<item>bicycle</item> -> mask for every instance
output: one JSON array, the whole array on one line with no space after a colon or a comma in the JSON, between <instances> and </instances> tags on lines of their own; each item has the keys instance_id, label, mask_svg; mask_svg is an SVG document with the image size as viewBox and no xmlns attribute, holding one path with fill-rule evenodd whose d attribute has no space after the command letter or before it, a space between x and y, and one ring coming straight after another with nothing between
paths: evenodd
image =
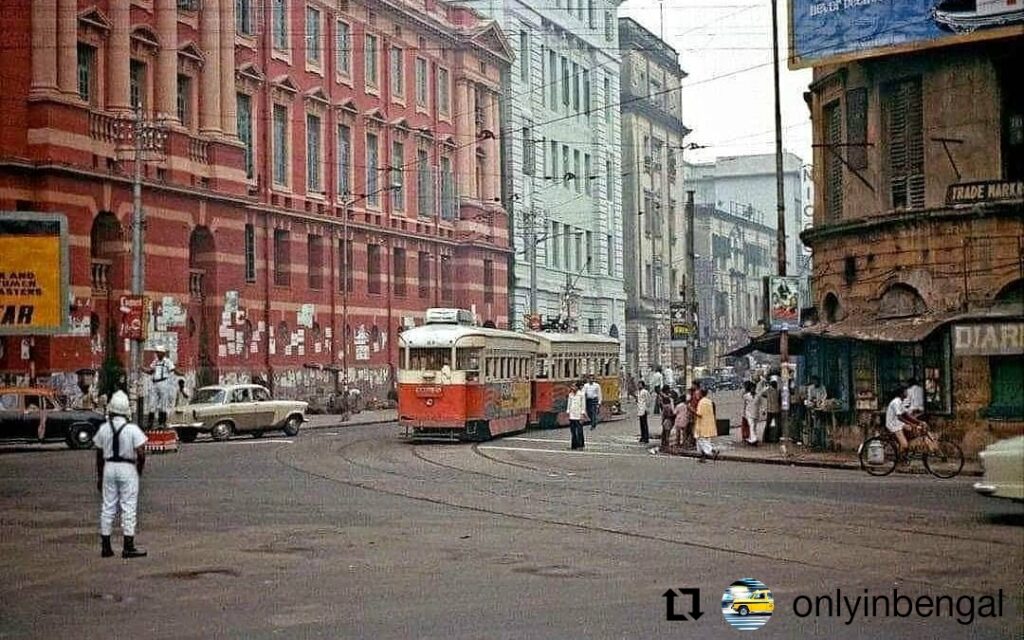
<instances>
[{"instance_id":1,"label":"bicycle","mask_svg":"<svg viewBox=\"0 0 1024 640\"><path fill-rule=\"evenodd\" d=\"M938 439L925 429L919 434L909 433L908 449L904 457L905 463L914 458L921 459L927 471L937 478L946 479L952 478L960 473L964 465L964 456L960 447L956 444L947 440ZM864 440L858 450L858 454L861 468L871 475L880 477L890 475L900 462L898 441L892 433L886 430L876 434ZM924 444L924 451L914 445L919 442Z\"/></svg>"}]
</instances>

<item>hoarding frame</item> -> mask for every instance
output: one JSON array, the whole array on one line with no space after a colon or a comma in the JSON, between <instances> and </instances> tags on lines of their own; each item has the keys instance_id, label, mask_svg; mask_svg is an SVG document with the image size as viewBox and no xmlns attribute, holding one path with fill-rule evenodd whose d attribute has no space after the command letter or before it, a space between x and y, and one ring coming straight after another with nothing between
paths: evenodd
<instances>
[{"instance_id":1,"label":"hoarding frame","mask_svg":"<svg viewBox=\"0 0 1024 640\"><path fill-rule=\"evenodd\" d=\"M59 325L43 327L0 327L0 336L9 335L54 335L65 334L70 331L70 324L69 320L71 300L70 295L70 269L69 240L67 216L62 213L15 211L0 211L0 222L15 221L21 221L31 223L56 223L58 227L59 277L59 295L61 299Z\"/></svg>"},{"instance_id":2,"label":"hoarding frame","mask_svg":"<svg viewBox=\"0 0 1024 640\"><path fill-rule=\"evenodd\" d=\"M890 45L874 46L842 53L817 57L796 57L796 47L794 9L795 0L787 0L787 42L789 49L786 66L791 70L796 70L828 65L841 64L870 58L874 58L897 54L913 53L935 48L967 43L1009 38L1015 36L1024 36L1024 24L977 29L968 33L951 33L944 37Z\"/></svg>"}]
</instances>

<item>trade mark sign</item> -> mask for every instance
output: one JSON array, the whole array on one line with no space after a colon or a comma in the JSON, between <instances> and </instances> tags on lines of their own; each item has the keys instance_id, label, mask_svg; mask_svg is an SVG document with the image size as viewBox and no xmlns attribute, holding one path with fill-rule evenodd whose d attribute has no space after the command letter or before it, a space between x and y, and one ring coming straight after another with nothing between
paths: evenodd
<instances>
[{"instance_id":1,"label":"trade mark sign","mask_svg":"<svg viewBox=\"0 0 1024 640\"><path fill-rule=\"evenodd\" d=\"M64 215L20 212L0 212L0 334L53 334L67 331L69 310L68 286L67 223Z\"/></svg>"}]
</instances>

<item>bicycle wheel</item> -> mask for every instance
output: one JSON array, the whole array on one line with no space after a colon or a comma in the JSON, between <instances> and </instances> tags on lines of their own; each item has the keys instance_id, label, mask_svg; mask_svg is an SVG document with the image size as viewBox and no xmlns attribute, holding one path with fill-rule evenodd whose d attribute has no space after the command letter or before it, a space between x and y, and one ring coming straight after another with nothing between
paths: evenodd
<instances>
[{"instance_id":1,"label":"bicycle wheel","mask_svg":"<svg viewBox=\"0 0 1024 640\"><path fill-rule=\"evenodd\" d=\"M964 465L964 456L960 447L952 442L939 440L936 444L937 450L924 453L923 458L924 465L931 474L939 478L946 479L954 477L959 474Z\"/></svg>"},{"instance_id":2,"label":"bicycle wheel","mask_svg":"<svg viewBox=\"0 0 1024 640\"><path fill-rule=\"evenodd\" d=\"M898 450L893 441L875 436L864 441L860 447L859 458L862 469L874 476L885 476L891 474L896 468L898 461Z\"/></svg>"}]
</instances>

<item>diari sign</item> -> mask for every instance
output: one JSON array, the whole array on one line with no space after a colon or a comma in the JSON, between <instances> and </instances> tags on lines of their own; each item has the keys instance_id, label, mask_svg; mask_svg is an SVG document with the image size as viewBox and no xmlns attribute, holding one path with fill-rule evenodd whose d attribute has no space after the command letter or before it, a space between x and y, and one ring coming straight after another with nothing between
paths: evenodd
<instances>
[{"instance_id":1,"label":"diari sign","mask_svg":"<svg viewBox=\"0 0 1024 640\"><path fill-rule=\"evenodd\" d=\"M953 349L955 354L965 356L999 356L1003 355L1016 356L1024 355L1024 322L1017 321L954 325L953 331Z\"/></svg>"},{"instance_id":2,"label":"diari sign","mask_svg":"<svg viewBox=\"0 0 1024 640\"><path fill-rule=\"evenodd\" d=\"M0 212L0 335L21 334L54 334L67 331L69 310L68 286L69 280L67 224L66 217L61 214L14 212Z\"/></svg>"}]
</instances>

